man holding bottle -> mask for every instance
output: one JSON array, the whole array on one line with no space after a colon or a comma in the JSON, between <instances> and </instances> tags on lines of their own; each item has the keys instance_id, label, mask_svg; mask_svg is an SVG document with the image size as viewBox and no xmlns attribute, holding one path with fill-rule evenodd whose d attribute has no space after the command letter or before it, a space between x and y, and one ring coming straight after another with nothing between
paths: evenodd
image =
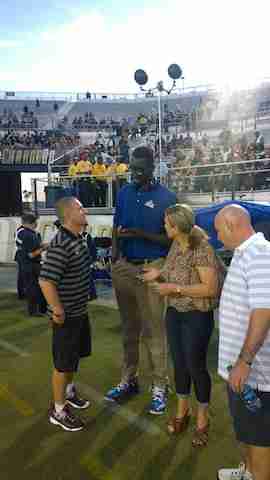
<instances>
[{"instance_id":1,"label":"man holding bottle","mask_svg":"<svg viewBox=\"0 0 270 480\"><path fill-rule=\"evenodd\" d=\"M218 237L225 247L235 251L232 260L223 288L219 310L220 330L219 353L219 373L227 382L229 407L237 440L243 445L245 466L238 469L221 469L218 473L218 480L225 480L233 478L239 480L269 480L270 475L270 324L270 244L264 237L262 233L256 233L251 224L250 216L247 210L236 204L231 204L222 209L215 218L215 227L218 233Z\"/></svg>"}]
</instances>

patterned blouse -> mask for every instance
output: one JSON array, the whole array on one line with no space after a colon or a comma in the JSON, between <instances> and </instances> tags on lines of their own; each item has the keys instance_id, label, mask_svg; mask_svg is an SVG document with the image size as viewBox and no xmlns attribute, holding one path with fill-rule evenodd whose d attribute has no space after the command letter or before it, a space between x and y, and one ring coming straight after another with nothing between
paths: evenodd
<instances>
[{"instance_id":1,"label":"patterned blouse","mask_svg":"<svg viewBox=\"0 0 270 480\"><path fill-rule=\"evenodd\" d=\"M200 267L217 268L217 262L214 250L207 240L202 240L201 244L195 249L188 248L183 254L180 249L179 244L175 239L172 245L167 257L166 261L161 271L162 275L162 279L169 283L174 283L184 287L196 284L201 283L198 271L196 267ZM185 312L195 310L206 311L211 310L211 300L207 298L195 298L183 296L177 294L174 296L167 296L167 307L171 306L180 312Z\"/></svg>"}]
</instances>

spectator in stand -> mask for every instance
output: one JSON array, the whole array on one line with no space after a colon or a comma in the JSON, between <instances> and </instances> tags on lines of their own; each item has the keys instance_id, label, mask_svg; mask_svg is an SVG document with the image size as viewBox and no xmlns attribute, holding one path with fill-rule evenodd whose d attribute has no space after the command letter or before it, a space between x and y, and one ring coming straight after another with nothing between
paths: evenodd
<instances>
[{"instance_id":1,"label":"spectator in stand","mask_svg":"<svg viewBox=\"0 0 270 480\"><path fill-rule=\"evenodd\" d=\"M107 143L107 147L108 149L114 147L115 147L116 142L115 141L115 136L113 135L111 135Z\"/></svg>"},{"instance_id":2,"label":"spectator in stand","mask_svg":"<svg viewBox=\"0 0 270 480\"><path fill-rule=\"evenodd\" d=\"M92 166L88 159L88 155L86 152L82 152L80 156L80 161L78 162L77 169L77 174L82 175L87 175L91 174L92 170Z\"/></svg>"},{"instance_id":3,"label":"spectator in stand","mask_svg":"<svg viewBox=\"0 0 270 480\"><path fill-rule=\"evenodd\" d=\"M76 155L72 161L71 159L70 165L68 171L68 176L72 176L72 177L77 175L78 171L78 165L79 157L77 156Z\"/></svg>"},{"instance_id":4,"label":"spectator in stand","mask_svg":"<svg viewBox=\"0 0 270 480\"><path fill-rule=\"evenodd\" d=\"M119 159L116 159L116 172L117 178L116 176L117 193L123 185L124 186L125 183L127 183L127 178L128 166L126 163L122 162L121 158L117 158Z\"/></svg>"},{"instance_id":5,"label":"spectator in stand","mask_svg":"<svg viewBox=\"0 0 270 480\"><path fill-rule=\"evenodd\" d=\"M93 165L92 170L92 176L96 176L96 180L95 185L96 183L95 200L95 206L106 206L106 202L107 182L106 176L107 174L107 169L103 162L103 158L101 154L97 155L97 160L95 164Z\"/></svg>"},{"instance_id":6,"label":"spectator in stand","mask_svg":"<svg viewBox=\"0 0 270 480\"><path fill-rule=\"evenodd\" d=\"M124 162L123 162L121 158L117 158L119 159L116 159L116 173L117 175L121 175L126 174L126 173L128 170L128 165Z\"/></svg>"},{"instance_id":7,"label":"spectator in stand","mask_svg":"<svg viewBox=\"0 0 270 480\"><path fill-rule=\"evenodd\" d=\"M116 196L119 190L127 181L126 172L127 174L128 168L127 164L123 163L122 163L120 158L119 158L115 161L117 162L112 162L107 168L107 178L108 180L112 180L113 198L113 205L115 205Z\"/></svg>"},{"instance_id":8,"label":"spectator in stand","mask_svg":"<svg viewBox=\"0 0 270 480\"><path fill-rule=\"evenodd\" d=\"M209 142L209 139L206 133L205 132L202 138L202 143L204 147L208 147L207 146Z\"/></svg>"},{"instance_id":9,"label":"spectator in stand","mask_svg":"<svg viewBox=\"0 0 270 480\"><path fill-rule=\"evenodd\" d=\"M79 196L80 200L84 207L88 207L92 205L94 201L95 191L94 183L92 183L91 179L86 177L92 173L92 166L88 159L88 155L86 152L82 152L80 156L80 160L77 165L77 176L81 177L78 183L79 192Z\"/></svg>"},{"instance_id":10,"label":"spectator in stand","mask_svg":"<svg viewBox=\"0 0 270 480\"><path fill-rule=\"evenodd\" d=\"M119 142L119 154L123 163L129 164L129 147L127 138L121 137L121 138Z\"/></svg>"},{"instance_id":11,"label":"spectator in stand","mask_svg":"<svg viewBox=\"0 0 270 480\"><path fill-rule=\"evenodd\" d=\"M189 132L188 132L186 137L184 139L184 146L188 148L192 148L193 141L191 136Z\"/></svg>"},{"instance_id":12,"label":"spectator in stand","mask_svg":"<svg viewBox=\"0 0 270 480\"><path fill-rule=\"evenodd\" d=\"M112 183L113 205L114 207L115 205L116 197L118 189L118 180L116 174L116 162L111 162L107 167L106 173L107 175L107 181L111 181Z\"/></svg>"},{"instance_id":13,"label":"spectator in stand","mask_svg":"<svg viewBox=\"0 0 270 480\"><path fill-rule=\"evenodd\" d=\"M260 157L258 158L263 158L261 157L264 152L264 138L260 131L256 131L255 134L256 152L256 154Z\"/></svg>"},{"instance_id":14,"label":"spectator in stand","mask_svg":"<svg viewBox=\"0 0 270 480\"><path fill-rule=\"evenodd\" d=\"M246 134L243 134L240 139L241 155L242 158L244 158L246 154L248 145L248 140Z\"/></svg>"},{"instance_id":15,"label":"spectator in stand","mask_svg":"<svg viewBox=\"0 0 270 480\"><path fill-rule=\"evenodd\" d=\"M181 133L177 141L178 146L182 147L184 144L184 138L182 134Z\"/></svg>"},{"instance_id":16,"label":"spectator in stand","mask_svg":"<svg viewBox=\"0 0 270 480\"><path fill-rule=\"evenodd\" d=\"M165 161L161 160L156 163L156 166L154 172L154 178L162 184L166 184L168 174L169 170L167 165Z\"/></svg>"}]
</instances>

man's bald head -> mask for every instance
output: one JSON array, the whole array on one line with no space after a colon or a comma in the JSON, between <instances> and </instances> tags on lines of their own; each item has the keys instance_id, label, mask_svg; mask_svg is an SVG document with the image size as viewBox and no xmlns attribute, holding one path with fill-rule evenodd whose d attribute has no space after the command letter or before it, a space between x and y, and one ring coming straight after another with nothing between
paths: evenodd
<instances>
[{"instance_id":1,"label":"man's bald head","mask_svg":"<svg viewBox=\"0 0 270 480\"><path fill-rule=\"evenodd\" d=\"M225 207L219 212L215 218L215 227L218 233L219 240L223 243L225 247L234 249L250 237L254 232L253 228L251 224L251 218L249 213L246 209L241 206L236 204L232 204Z\"/></svg>"},{"instance_id":2,"label":"man's bald head","mask_svg":"<svg viewBox=\"0 0 270 480\"><path fill-rule=\"evenodd\" d=\"M236 224L245 225L243 224L250 225L251 225L251 218L249 213L245 208L241 206L236 204L232 204L225 207L217 214L216 219L220 218L221 221L230 222Z\"/></svg>"}]
</instances>

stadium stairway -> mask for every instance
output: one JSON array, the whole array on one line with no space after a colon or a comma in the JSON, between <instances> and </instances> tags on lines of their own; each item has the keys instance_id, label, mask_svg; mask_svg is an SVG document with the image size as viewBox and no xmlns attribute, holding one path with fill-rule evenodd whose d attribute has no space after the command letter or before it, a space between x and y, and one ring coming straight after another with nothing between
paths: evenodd
<instances>
[{"instance_id":1,"label":"stadium stairway","mask_svg":"<svg viewBox=\"0 0 270 480\"><path fill-rule=\"evenodd\" d=\"M68 116L69 113L73 107L74 103L72 102L65 102L58 111L56 115L54 115L54 120L56 125L64 116ZM52 122L51 118L50 118L44 128L46 129L46 130L51 128Z\"/></svg>"}]
</instances>

